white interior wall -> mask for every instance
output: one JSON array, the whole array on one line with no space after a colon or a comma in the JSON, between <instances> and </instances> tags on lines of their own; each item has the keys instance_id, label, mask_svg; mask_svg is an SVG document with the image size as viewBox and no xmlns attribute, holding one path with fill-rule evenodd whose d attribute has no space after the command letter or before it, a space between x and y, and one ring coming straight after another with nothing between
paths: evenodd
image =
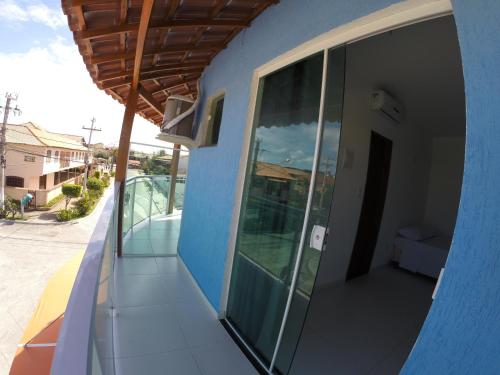
<instances>
[{"instance_id":1,"label":"white interior wall","mask_svg":"<svg viewBox=\"0 0 500 375\"><path fill-rule=\"evenodd\" d=\"M393 141L392 162L385 207L377 245L372 264L372 268L385 264L392 258L393 242L397 229L404 225L422 222L432 214L426 212L428 186L434 188L439 182L429 184L429 175L434 137L450 137L464 134L465 124L463 82L459 53L454 26L451 18L432 21L398 30L347 46L346 82L343 123L340 151L340 160L344 149L350 150L354 156L352 168L339 168L337 172L333 211L330 220L330 234L326 249L323 255L317 280L319 286L345 279L356 234L365 186L369 151L370 134L372 129ZM369 93L376 88L386 89L405 106L406 113L402 124L396 124L381 115L370 110L368 104ZM458 169L463 171L463 148L462 160ZM442 214L431 219L441 220ZM439 194L433 194L433 199L439 199ZM454 162L460 162L456 157Z\"/></svg>"},{"instance_id":2,"label":"white interior wall","mask_svg":"<svg viewBox=\"0 0 500 375\"><path fill-rule=\"evenodd\" d=\"M430 169L429 183L424 218L424 222L434 227L443 235L452 236L455 225L463 173L465 141L465 137L435 137L432 141L432 163Z\"/></svg>"}]
</instances>

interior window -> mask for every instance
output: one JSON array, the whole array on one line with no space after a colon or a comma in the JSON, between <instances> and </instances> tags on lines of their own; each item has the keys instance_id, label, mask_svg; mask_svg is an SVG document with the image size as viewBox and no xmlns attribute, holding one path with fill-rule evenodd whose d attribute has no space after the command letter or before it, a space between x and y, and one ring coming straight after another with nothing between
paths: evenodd
<instances>
[{"instance_id":1,"label":"interior window","mask_svg":"<svg viewBox=\"0 0 500 375\"><path fill-rule=\"evenodd\" d=\"M207 135L207 139L206 146L210 146L217 145L219 137L221 123L223 110L224 100L224 94L212 100L210 112L209 123Z\"/></svg>"}]
</instances>

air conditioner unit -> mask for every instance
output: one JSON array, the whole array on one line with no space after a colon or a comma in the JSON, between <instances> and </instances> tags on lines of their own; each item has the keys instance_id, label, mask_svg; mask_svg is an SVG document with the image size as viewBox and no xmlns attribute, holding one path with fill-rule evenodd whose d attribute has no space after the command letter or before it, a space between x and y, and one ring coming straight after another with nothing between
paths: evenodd
<instances>
[{"instance_id":1,"label":"air conditioner unit","mask_svg":"<svg viewBox=\"0 0 500 375\"><path fill-rule=\"evenodd\" d=\"M157 136L157 139L179 144L189 147L195 147L195 136L193 127L196 109L199 103L200 93L198 88L198 97L196 101L186 96L174 95L169 96L166 101L163 121L161 127L161 134Z\"/></svg>"},{"instance_id":2,"label":"air conditioner unit","mask_svg":"<svg viewBox=\"0 0 500 375\"><path fill-rule=\"evenodd\" d=\"M374 90L370 96L370 109L373 111L378 111L386 117L395 122L400 123L403 118L403 114L404 110L401 104L393 97L384 90Z\"/></svg>"}]
</instances>

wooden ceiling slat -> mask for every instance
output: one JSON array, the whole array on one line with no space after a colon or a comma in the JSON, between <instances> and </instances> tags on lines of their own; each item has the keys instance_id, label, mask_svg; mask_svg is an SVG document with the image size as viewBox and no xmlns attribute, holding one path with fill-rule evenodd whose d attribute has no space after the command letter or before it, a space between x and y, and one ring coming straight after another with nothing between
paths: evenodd
<instances>
[{"instance_id":1,"label":"wooden ceiling slat","mask_svg":"<svg viewBox=\"0 0 500 375\"><path fill-rule=\"evenodd\" d=\"M143 57L149 56L153 56L161 54L179 52L184 52L194 50L204 52L216 51L225 48L226 44L224 43L208 43L198 47L194 43L190 44L171 45L167 47L144 51ZM110 62L125 59L132 59L135 55L135 51L132 51L124 53L115 53L97 56L91 56L90 59L91 64L98 64Z\"/></svg>"},{"instance_id":2,"label":"wooden ceiling slat","mask_svg":"<svg viewBox=\"0 0 500 375\"><path fill-rule=\"evenodd\" d=\"M155 123L161 123L165 101L170 94L192 95L196 97L197 81L215 56L244 28L248 27L253 20L270 5L278 2L278 0L132 0L62 0L62 7L91 77L97 85L122 103L127 103L129 97L138 96L141 115ZM140 32L140 16L143 21L143 26ZM144 19L147 14L148 20L144 27ZM147 4L149 14L144 13Z\"/></svg>"},{"instance_id":3,"label":"wooden ceiling slat","mask_svg":"<svg viewBox=\"0 0 500 375\"><path fill-rule=\"evenodd\" d=\"M178 29L185 29L201 27L217 27L240 28L245 28L249 26L249 21L229 20L199 19L194 19L192 20L175 20L153 24L150 25L150 29L163 29L167 28ZM126 32L137 31L139 24L125 24L123 25L119 25L102 28L90 29L82 31L76 31L75 34L77 38L82 40L114 35Z\"/></svg>"},{"instance_id":4,"label":"wooden ceiling slat","mask_svg":"<svg viewBox=\"0 0 500 375\"><path fill-rule=\"evenodd\" d=\"M161 65L149 68L142 69L140 74L145 74L158 72L179 71L197 69L202 69L207 65L203 63L183 63L181 64L175 64ZM99 75L97 79L102 82L107 80L111 80L123 77L133 76L134 71L122 71L117 73L105 74Z\"/></svg>"},{"instance_id":5,"label":"wooden ceiling slat","mask_svg":"<svg viewBox=\"0 0 500 375\"><path fill-rule=\"evenodd\" d=\"M156 89L151 93L153 94L170 90L176 88L180 87L186 84L192 84L197 82L197 81L200 77L201 76L197 75L196 76L189 79L182 79L165 85L161 85L161 89Z\"/></svg>"},{"instance_id":6,"label":"wooden ceiling slat","mask_svg":"<svg viewBox=\"0 0 500 375\"><path fill-rule=\"evenodd\" d=\"M144 74L140 77L142 81L148 80L159 79L163 79L171 77L176 77L181 75L194 74L200 74L204 71L201 67L196 69L190 69L171 71L161 71L152 73Z\"/></svg>"},{"instance_id":7,"label":"wooden ceiling slat","mask_svg":"<svg viewBox=\"0 0 500 375\"><path fill-rule=\"evenodd\" d=\"M126 24L127 17L128 11L128 0L119 0L121 1L120 6L120 25L122 25ZM126 40L127 36L126 33L121 33L120 36L120 49L125 55L126 49ZM126 68L125 58L121 58L120 60L120 64L121 70L125 70Z\"/></svg>"},{"instance_id":8,"label":"wooden ceiling slat","mask_svg":"<svg viewBox=\"0 0 500 375\"><path fill-rule=\"evenodd\" d=\"M154 98L152 94L145 89L142 85L139 85L139 96L161 115L165 114L164 113L164 107Z\"/></svg>"}]
</instances>

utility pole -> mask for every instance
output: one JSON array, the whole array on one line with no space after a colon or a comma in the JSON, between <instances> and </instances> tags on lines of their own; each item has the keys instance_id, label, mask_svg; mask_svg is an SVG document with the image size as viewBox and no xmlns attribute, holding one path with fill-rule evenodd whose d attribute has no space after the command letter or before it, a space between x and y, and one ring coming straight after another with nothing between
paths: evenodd
<instances>
[{"instance_id":1,"label":"utility pole","mask_svg":"<svg viewBox=\"0 0 500 375\"><path fill-rule=\"evenodd\" d=\"M89 130L89 140L87 146L87 148L89 151L85 156L85 168L84 177L83 192L85 192L86 191L87 179L89 160L89 156L90 150L92 135L93 131L101 131L101 129L99 128L95 128L94 125L96 120L95 117L91 119L91 125L92 126L88 127L83 126L82 129L87 130Z\"/></svg>"},{"instance_id":2,"label":"utility pole","mask_svg":"<svg viewBox=\"0 0 500 375\"><path fill-rule=\"evenodd\" d=\"M8 119L10 113L12 110L14 114L21 114L21 110L17 106L14 108L11 107L11 101L17 101L18 95L16 94L6 93L6 102L5 107L0 107L4 112L4 116L2 126L0 133L0 204L2 209L6 208L5 207L5 180L6 158L6 135Z\"/></svg>"}]
</instances>

